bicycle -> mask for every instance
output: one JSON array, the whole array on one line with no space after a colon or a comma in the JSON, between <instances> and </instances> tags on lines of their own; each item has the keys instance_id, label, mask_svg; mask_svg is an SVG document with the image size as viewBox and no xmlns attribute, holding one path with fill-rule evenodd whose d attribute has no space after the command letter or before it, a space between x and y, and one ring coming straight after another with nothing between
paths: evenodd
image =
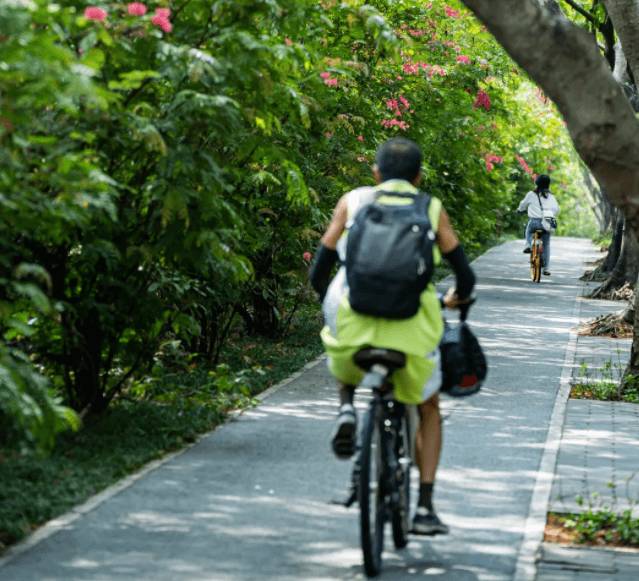
<instances>
[{"instance_id":1,"label":"bicycle","mask_svg":"<svg viewBox=\"0 0 639 581\"><path fill-rule=\"evenodd\" d=\"M357 388L371 389L373 395L364 422L360 437L359 453L354 465L350 497L344 504L349 507L357 498L360 505L360 534L366 575L371 577L378 575L381 570L385 523L391 522L394 543L396 548L403 548L407 544L409 531L410 469L414 444L407 406L394 400L393 386L388 381L393 372L404 367L406 358L404 353L388 349L366 347L355 353L354 362L367 373Z\"/></svg>"},{"instance_id":2,"label":"bicycle","mask_svg":"<svg viewBox=\"0 0 639 581\"><path fill-rule=\"evenodd\" d=\"M540 236L546 232L542 229L536 229L534 232L533 242L531 247L530 260L531 277L533 282L540 283L542 269L543 255L543 243Z\"/></svg>"}]
</instances>

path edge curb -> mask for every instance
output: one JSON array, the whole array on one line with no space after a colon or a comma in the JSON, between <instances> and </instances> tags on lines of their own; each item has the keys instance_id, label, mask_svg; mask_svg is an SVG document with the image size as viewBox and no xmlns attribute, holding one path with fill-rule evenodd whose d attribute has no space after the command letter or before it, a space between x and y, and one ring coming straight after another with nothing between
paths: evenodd
<instances>
[{"instance_id":1,"label":"path edge curb","mask_svg":"<svg viewBox=\"0 0 639 581\"><path fill-rule=\"evenodd\" d=\"M57 532L64 529L69 525L123 491L127 489L146 476L189 450L221 429L237 420L246 409L239 409L229 413L225 422L217 426L208 432L199 436L196 440L178 451L167 454L160 459L151 461L138 471L126 477L115 484L92 496L84 502L74 507L65 513L54 518L36 530L23 540L9 547L0 558L0 570L20 555L36 546ZM275 385L256 395L254 399L258 400L258 404L270 397L299 377L325 360L326 356L322 354L304 365L299 371L295 372Z\"/></svg>"}]
</instances>

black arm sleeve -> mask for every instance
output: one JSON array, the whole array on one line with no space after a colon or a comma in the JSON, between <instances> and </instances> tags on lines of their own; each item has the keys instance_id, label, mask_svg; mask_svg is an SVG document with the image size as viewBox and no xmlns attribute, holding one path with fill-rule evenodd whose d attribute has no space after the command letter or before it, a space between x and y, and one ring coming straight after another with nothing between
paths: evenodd
<instances>
[{"instance_id":1,"label":"black arm sleeve","mask_svg":"<svg viewBox=\"0 0 639 581\"><path fill-rule=\"evenodd\" d=\"M338 260L338 254L336 250L327 249L320 241L310 276L310 280L312 287L320 294L320 300L324 299L330 280L330 275L333 267Z\"/></svg>"},{"instance_id":2,"label":"black arm sleeve","mask_svg":"<svg viewBox=\"0 0 639 581\"><path fill-rule=\"evenodd\" d=\"M458 244L450 253L444 255L455 272L457 285L456 290L457 297L462 300L466 298L471 294L475 284L475 276L469 264L462 247Z\"/></svg>"}]
</instances>

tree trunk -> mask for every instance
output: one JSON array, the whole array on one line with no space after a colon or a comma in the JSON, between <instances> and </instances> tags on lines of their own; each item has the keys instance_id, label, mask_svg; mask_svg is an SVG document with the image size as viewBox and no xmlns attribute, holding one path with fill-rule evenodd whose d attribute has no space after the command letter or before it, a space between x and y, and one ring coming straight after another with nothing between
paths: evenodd
<instances>
[{"instance_id":1,"label":"tree trunk","mask_svg":"<svg viewBox=\"0 0 639 581\"><path fill-rule=\"evenodd\" d=\"M624 221L621 215L617 212L615 216L615 225L614 227L612 241L610 245L607 257L602 266L602 270L605 272L612 272L617 264L620 254L622 245L624 226Z\"/></svg>"},{"instance_id":2,"label":"tree trunk","mask_svg":"<svg viewBox=\"0 0 639 581\"><path fill-rule=\"evenodd\" d=\"M636 237L639 232L639 123L624 92L612 75L608 63L602 56L591 34L561 17L555 17L544 10L536 0L462 0L485 24L490 31L509 53L541 87L557 106L564 118L575 148L613 204L621 208L625 217L629 218L630 232Z\"/></svg>"},{"instance_id":3,"label":"tree trunk","mask_svg":"<svg viewBox=\"0 0 639 581\"><path fill-rule=\"evenodd\" d=\"M590 298L609 298L611 293L627 283L634 284L637 280L639 273L639 252L637 252L636 243L630 234L626 224L624 231L620 254L615 266L608 280L595 290L590 296Z\"/></svg>"},{"instance_id":4,"label":"tree trunk","mask_svg":"<svg viewBox=\"0 0 639 581\"><path fill-rule=\"evenodd\" d=\"M639 3L635 0L603 0L607 12L613 23L620 42L623 47L623 53L634 78L639 80L639 36L636 34L639 29Z\"/></svg>"},{"instance_id":5,"label":"tree trunk","mask_svg":"<svg viewBox=\"0 0 639 581\"><path fill-rule=\"evenodd\" d=\"M639 277L635 286L634 307L634 313L633 336L630 358L623 375L622 380L621 390L624 390L623 382L629 377L627 376L639 377Z\"/></svg>"}]
</instances>

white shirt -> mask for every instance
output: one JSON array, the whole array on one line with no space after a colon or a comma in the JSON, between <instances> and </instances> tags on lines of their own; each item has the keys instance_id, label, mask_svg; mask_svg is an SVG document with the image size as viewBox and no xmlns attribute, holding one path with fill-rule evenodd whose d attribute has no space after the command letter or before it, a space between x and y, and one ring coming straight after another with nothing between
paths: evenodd
<instances>
[{"instance_id":1,"label":"white shirt","mask_svg":"<svg viewBox=\"0 0 639 581\"><path fill-rule=\"evenodd\" d=\"M520 204L518 210L521 212L527 208L528 208L528 218L535 218L554 217L559 213L560 209L558 204L553 194L549 193L545 199L540 193L539 197L534 191L529 191ZM539 198L541 198L541 205L540 207Z\"/></svg>"}]
</instances>

